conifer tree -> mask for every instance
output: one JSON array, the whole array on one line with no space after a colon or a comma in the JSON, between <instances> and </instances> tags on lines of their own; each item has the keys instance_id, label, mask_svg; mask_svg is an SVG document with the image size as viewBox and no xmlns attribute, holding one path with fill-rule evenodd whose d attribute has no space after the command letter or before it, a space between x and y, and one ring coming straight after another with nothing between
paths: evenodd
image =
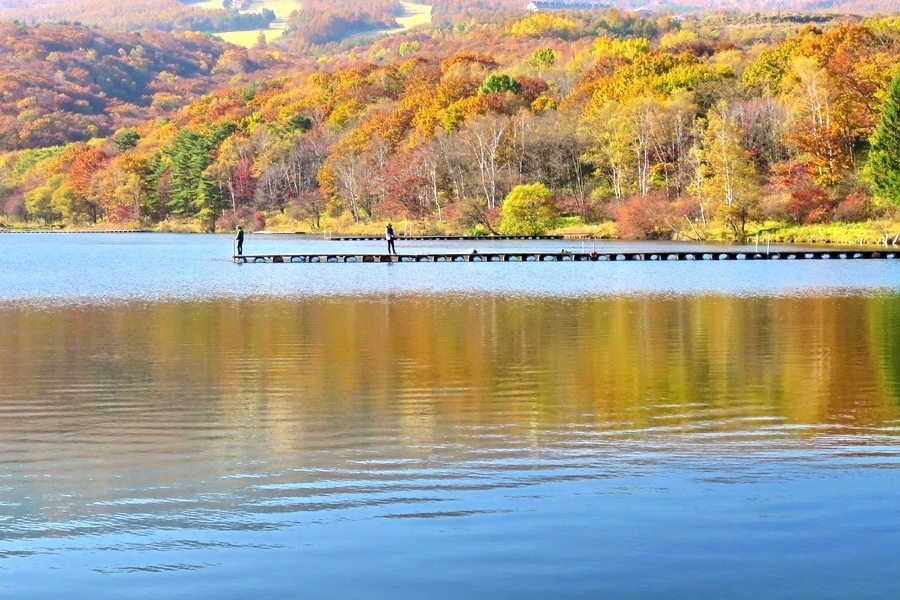
<instances>
[{"instance_id":1,"label":"conifer tree","mask_svg":"<svg viewBox=\"0 0 900 600\"><path fill-rule=\"evenodd\" d=\"M872 177L874 191L876 195L895 204L900 204L900 69L896 75L890 86L883 107L881 119L872 141L872 147L869 157L869 171Z\"/></svg>"},{"instance_id":2,"label":"conifer tree","mask_svg":"<svg viewBox=\"0 0 900 600\"><path fill-rule=\"evenodd\" d=\"M219 188L215 186L206 170L212 161L215 148L237 128L233 122L226 121L216 126L206 135L186 129L179 131L167 152L169 161L169 181L171 185L171 193L168 206L172 213L187 216L196 216L203 222L210 223L215 220L213 216L228 205Z\"/></svg>"}]
</instances>

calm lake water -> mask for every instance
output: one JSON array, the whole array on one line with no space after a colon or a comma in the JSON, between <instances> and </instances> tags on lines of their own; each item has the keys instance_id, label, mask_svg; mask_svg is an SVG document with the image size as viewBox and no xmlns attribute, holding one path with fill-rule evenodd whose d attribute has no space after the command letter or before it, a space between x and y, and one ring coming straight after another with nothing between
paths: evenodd
<instances>
[{"instance_id":1,"label":"calm lake water","mask_svg":"<svg viewBox=\"0 0 900 600\"><path fill-rule=\"evenodd\" d=\"M98 234L0 234L0 597L189 598L890 598L900 597L895 554L900 545L900 260L606 263L231 264L231 235ZM244 252L384 249L381 242L330 242L294 236L251 235ZM474 243L399 242L398 251L465 250ZM581 242L510 242L502 247L581 250Z\"/></svg>"}]
</instances>

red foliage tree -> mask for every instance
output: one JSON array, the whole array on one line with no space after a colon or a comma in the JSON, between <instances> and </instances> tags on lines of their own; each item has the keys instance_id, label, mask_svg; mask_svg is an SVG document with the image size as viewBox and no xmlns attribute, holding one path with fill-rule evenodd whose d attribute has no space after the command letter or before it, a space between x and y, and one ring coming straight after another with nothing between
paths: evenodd
<instances>
[{"instance_id":1,"label":"red foliage tree","mask_svg":"<svg viewBox=\"0 0 900 600\"><path fill-rule=\"evenodd\" d=\"M792 164L786 167L776 168L772 180L773 188L786 190L789 194L787 205L788 217L790 221L796 224L804 224L821 223L829 220L836 203L826 190L815 182L809 165Z\"/></svg>"},{"instance_id":2,"label":"red foliage tree","mask_svg":"<svg viewBox=\"0 0 900 600\"><path fill-rule=\"evenodd\" d=\"M670 239L674 230L673 223L675 215L674 208L663 192L654 192L645 196L635 195L621 202L615 213L615 217L619 236L628 239Z\"/></svg>"}]
</instances>

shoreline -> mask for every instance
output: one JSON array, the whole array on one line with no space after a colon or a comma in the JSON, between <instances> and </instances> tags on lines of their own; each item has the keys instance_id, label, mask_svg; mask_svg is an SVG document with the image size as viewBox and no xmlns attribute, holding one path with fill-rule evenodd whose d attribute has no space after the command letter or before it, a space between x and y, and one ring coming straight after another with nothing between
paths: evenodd
<instances>
[{"instance_id":1,"label":"shoreline","mask_svg":"<svg viewBox=\"0 0 900 600\"><path fill-rule=\"evenodd\" d=\"M844 231L846 237L838 235L840 231L818 227L786 226L781 234L775 233L769 229L748 235L743 241L712 238L701 240L679 238L644 240L622 238L610 235L610 231L579 231L562 228L538 235L526 236L486 235L468 235L464 233L449 233L414 235L399 235L398 239L436 239L443 238L467 240L499 240L523 237L533 239L552 239L572 241L614 241L629 242L642 241L749 244L759 243L786 244L839 245L874 247L900 247L900 234L885 233L885 228L873 229L857 227L849 228ZM98 234L161 233L194 234L231 234L231 231L204 232L187 229L166 230L152 229L77 229L55 228L20 228L0 227L0 234L29 234L52 233ZM381 239L382 234L374 229L365 229L364 231L336 232L332 230L320 232L285 230L270 230L248 231L247 234L276 236L285 235L307 236L326 240L342 238L360 239L364 238Z\"/></svg>"}]
</instances>

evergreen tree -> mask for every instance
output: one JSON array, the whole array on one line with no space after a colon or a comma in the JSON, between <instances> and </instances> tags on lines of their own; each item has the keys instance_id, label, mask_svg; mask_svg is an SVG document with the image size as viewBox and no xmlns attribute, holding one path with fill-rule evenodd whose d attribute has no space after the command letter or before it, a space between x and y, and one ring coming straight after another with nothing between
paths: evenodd
<instances>
[{"instance_id":1,"label":"evergreen tree","mask_svg":"<svg viewBox=\"0 0 900 600\"><path fill-rule=\"evenodd\" d=\"M140 139L140 136L136 130L132 129L122 130L117 132L113 138L113 142L116 148L121 152L122 152L135 147Z\"/></svg>"},{"instance_id":2,"label":"evergreen tree","mask_svg":"<svg viewBox=\"0 0 900 600\"><path fill-rule=\"evenodd\" d=\"M171 189L168 207L175 214L197 217L207 228L211 227L216 215L229 205L220 190L214 183L206 170L212 162L215 150L221 142L235 131L236 126L233 122L227 121L216 126L206 135L183 128L174 138L167 153L170 161L169 178Z\"/></svg>"},{"instance_id":3,"label":"evergreen tree","mask_svg":"<svg viewBox=\"0 0 900 600\"><path fill-rule=\"evenodd\" d=\"M872 141L872 147L869 157L869 171L873 181L873 188L876 195L896 204L900 204L900 69L891 84L883 106L881 119Z\"/></svg>"},{"instance_id":4,"label":"evergreen tree","mask_svg":"<svg viewBox=\"0 0 900 600\"><path fill-rule=\"evenodd\" d=\"M203 136L193 131L183 128L174 138L169 150L169 156L171 161L170 180L172 190L168 205L172 212L186 216L192 214L192 205L200 186L202 173L211 160L209 146Z\"/></svg>"},{"instance_id":5,"label":"evergreen tree","mask_svg":"<svg viewBox=\"0 0 900 600\"><path fill-rule=\"evenodd\" d=\"M155 220L159 221L164 219L168 213L168 173L171 163L167 155L162 151L158 151L153 154L148 164L148 193L146 210L148 215Z\"/></svg>"}]
</instances>

